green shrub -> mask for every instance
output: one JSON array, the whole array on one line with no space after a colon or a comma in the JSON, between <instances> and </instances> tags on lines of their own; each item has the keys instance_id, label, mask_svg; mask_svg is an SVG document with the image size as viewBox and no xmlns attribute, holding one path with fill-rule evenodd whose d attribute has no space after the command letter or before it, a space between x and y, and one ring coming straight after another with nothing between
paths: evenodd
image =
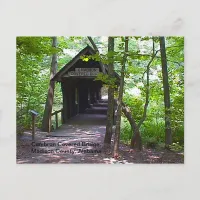
<instances>
[{"instance_id":1,"label":"green shrub","mask_svg":"<svg viewBox=\"0 0 200 200\"><path fill-rule=\"evenodd\" d=\"M175 129L172 129L172 134L173 142L177 143L177 142L181 144L179 145L184 145L184 125L180 126Z\"/></svg>"},{"instance_id":2,"label":"green shrub","mask_svg":"<svg viewBox=\"0 0 200 200\"><path fill-rule=\"evenodd\" d=\"M165 123L163 119L157 120L153 120L150 121L150 120L144 122L140 129L142 140L143 145L147 147L148 148L154 148L163 149L165 146ZM122 117L121 128L121 141L127 144L130 144L131 139L132 135L131 127L129 123L125 117ZM173 144L171 148L177 148L178 150L182 148L183 150L184 142L184 126L180 126L175 129L176 130L172 129L172 138L174 143L179 144L180 148L176 145L175 147Z\"/></svg>"},{"instance_id":3,"label":"green shrub","mask_svg":"<svg viewBox=\"0 0 200 200\"><path fill-rule=\"evenodd\" d=\"M155 137L150 137L152 138L147 138L149 139L145 141L145 144L147 148L155 148L156 147L158 142Z\"/></svg>"},{"instance_id":4,"label":"green shrub","mask_svg":"<svg viewBox=\"0 0 200 200\"><path fill-rule=\"evenodd\" d=\"M183 146L178 143L180 142L176 142L176 143L171 144L173 145L169 145L169 149L175 152L180 152L184 150L184 147Z\"/></svg>"},{"instance_id":5,"label":"green shrub","mask_svg":"<svg viewBox=\"0 0 200 200\"><path fill-rule=\"evenodd\" d=\"M164 128L164 124L160 119L160 121L156 123L155 121L148 121L144 122L144 123L141 128L140 130L141 132L142 138L144 142L142 143L145 143L152 140L152 138L154 138L153 140L157 142L157 143L164 142L165 138Z\"/></svg>"},{"instance_id":6,"label":"green shrub","mask_svg":"<svg viewBox=\"0 0 200 200\"><path fill-rule=\"evenodd\" d=\"M127 144L129 144L132 136L132 132L130 124L127 120L126 118L122 117L121 124L121 135L120 137L121 141L122 141Z\"/></svg>"}]
</instances>

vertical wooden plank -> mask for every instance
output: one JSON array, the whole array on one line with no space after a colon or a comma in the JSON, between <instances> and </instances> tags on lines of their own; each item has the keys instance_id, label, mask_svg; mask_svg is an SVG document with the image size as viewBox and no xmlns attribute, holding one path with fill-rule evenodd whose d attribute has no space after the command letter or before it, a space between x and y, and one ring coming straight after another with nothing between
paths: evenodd
<instances>
[{"instance_id":1,"label":"vertical wooden plank","mask_svg":"<svg viewBox=\"0 0 200 200\"><path fill-rule=\"evenodd\" d=\"M69 85L67 81L65 80L63 80L62 84L61 82L62 87L63 101L63 122L62 122L63 124L66 123L67 119L69 118L68 109L68 101L69 103L68 96L68 85Z\"/></svg>"},{"instance_id":2,"label":"vertical wooden plank","mask_svg":"<svg viewBox=\"0 0 200 200\"><path fill-rule=\"evenodd\" d=\"M72 97L72 107L71 105L72 109L72 117L75 116L76 110L75 97L75 91L74 82L73 80L72 84L71 88L72 87L71 93Z\"/></svg>"},{"instance_id":3,"label":"vertical wooden plank","mask_svg":"<svg viewBox=\"0 0 200 200\"><path fill-rule=\"evenodd\" d=\"M64 109L62 107L61 112L61 123L64 124Z\"/></svg>"},{"instance_id":4,"label":"vertical wooden plank","mask_svg":"<svg viewBox=\"0 0 200 200\"><path fill-rule=\"evenodd\" d=\"M88 87L88 104L90 105L91 104L90 97L90 87Z\"/></svg>"},{"instance_id":5,"label":"vertical wooden plank","mask_svg":"<svg viewBox=\"0 0 200 200\"><path fill-rule=\"evenodd\" d=\"M69 118L73 117L72 116L72 108L73 110L72 103L72 89L70 86L68 95L69 97L69 105L68 103L69 107L68 105L69 113ZM70 83L71 83L71 82L70 81Z\"/></svg>"},{"instance_id":6,"label":"vertical wooden plank","mask_svg":"<svg viewBox=\"0 0 200 200\"><path fill-rule=\"evenodd\" d=\"M77 100L77 106L76 104L77 108L77 115L79 112L79 90L77 86L76 90Z\"/></svg>"},{"instance_id":7,"label":"vertical wooden plank","mask_svg":"<svg viewBox=\"0 0 200 200\"><path fill-rule=\"evenodd\" d=\"M66 84L66 91L65 89L66 95L66 99L67 109L66 107L67 111L67 119L70 119L71 117L71 86L70 88L71 84L71 81L69 80L67 80L65 84Z\"/></svg>"}]
</instances>

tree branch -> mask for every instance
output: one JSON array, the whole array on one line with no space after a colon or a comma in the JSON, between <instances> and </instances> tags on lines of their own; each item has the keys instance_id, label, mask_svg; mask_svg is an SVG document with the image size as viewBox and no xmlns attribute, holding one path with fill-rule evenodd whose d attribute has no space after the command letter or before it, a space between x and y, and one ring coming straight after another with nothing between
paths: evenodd
<instances>
[{"instance_id":1,"label":"tree branch","mask_svg":"<svg viewBox=\"0 0 200 200\"><path fill-rule=\"evenodd\" d=\"M149 99L150 87L149 78L150 66L159 50L157 50L154 54L155 49L154 51L154 38L153 40L153 50L152 57L148 64L146 68L147 68L147 78L146 93L146 99L144 107L143 117L141 118L138 124L138 130L144 121L145 121L147 113L147 108L149 103Z\"/></svg>"}]
</instances>

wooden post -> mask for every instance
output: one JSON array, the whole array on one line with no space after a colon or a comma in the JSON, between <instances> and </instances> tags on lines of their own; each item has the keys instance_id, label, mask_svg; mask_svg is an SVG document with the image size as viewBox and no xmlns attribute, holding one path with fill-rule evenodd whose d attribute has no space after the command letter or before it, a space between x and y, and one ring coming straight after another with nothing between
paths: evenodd
<instances>
[{"instance_id":1,"label":"wooden post","mask_svg":"<svg viewBox=\"0 0 200 200\"><path fill-rule=\"evenodd\" d=\"M64 109L62 107L61 112L61 123L64 124Z\"/></svg>"},{"instance_id":2,"label":"wooden post","mask_svg":"<svg viewBox=\"0 0 200 200\"><path fill-rule=\"evenodd\" d=\"M56 126L55 128L56 130L59 126L58 119L58 114L61 113L61 123L64 124L65 123L64 118L64 109L63 108L59 110L52 113L51 116L54 116L55 115Z\"/></svg>"},{"instance_id":3,"label":"wooden post","mask_svg":"<svg viewBox=\"0 0 200 200\"><path fill-rule=\"evenodd\" d=\"M38 114L36 111L32 110L30 110L30 112L32 116L32 140L36 139L35 138L35 134L36 126L35 128L36 117Z\"/></svg>"}]
</instances>

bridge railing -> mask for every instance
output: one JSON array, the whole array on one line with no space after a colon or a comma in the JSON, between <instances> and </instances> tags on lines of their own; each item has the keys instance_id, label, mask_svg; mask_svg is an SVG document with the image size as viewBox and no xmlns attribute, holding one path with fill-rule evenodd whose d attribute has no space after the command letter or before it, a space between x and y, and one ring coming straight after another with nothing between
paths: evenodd
<instances>
[{"instance_id":1,"label":"bridge railing","mask_svg":"<svg viewBox=\"0 0 200 200\"><path fill-rule=\"evenodd\" d=\"M50 115L53 116L55 115L55 120L56 128L55 126L56 130L59 126L58 119L58 114L61 113L61 122L63 125L63 107L62 109L55 111Z\"/></svg>"}]
</instances>

